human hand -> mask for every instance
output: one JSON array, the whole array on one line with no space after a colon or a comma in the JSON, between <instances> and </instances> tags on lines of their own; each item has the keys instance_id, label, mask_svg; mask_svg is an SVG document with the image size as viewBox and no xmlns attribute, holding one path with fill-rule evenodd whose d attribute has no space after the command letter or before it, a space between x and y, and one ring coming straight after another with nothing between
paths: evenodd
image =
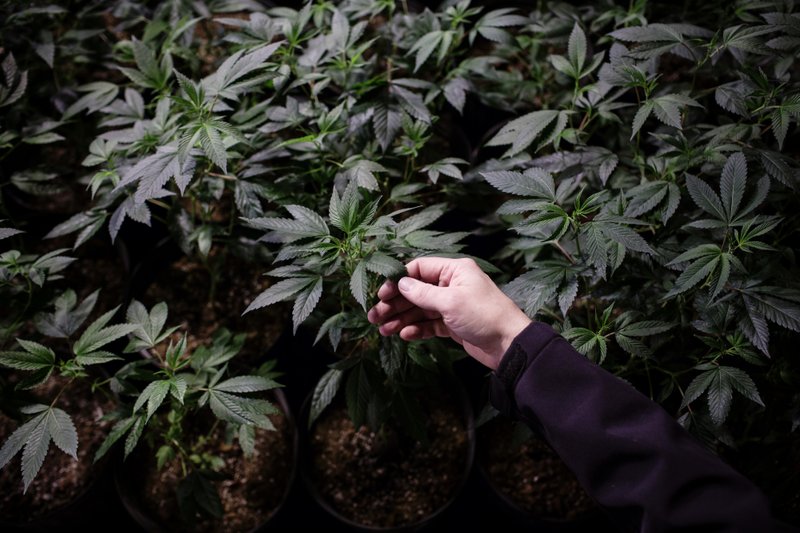
<instances>
[{"instance_id":1,"label":"human hand","mask_svg":"<svg viewBox=\"0 0 800 533\"><path fill-rule=\"evenodd\" d=\"M408 276L403 278L396 284L391 281L385 282L378 291L379 302L367 313L368 321L380 325L380 333L385 336L399 333L401 338L408 341L436 336L451 338L463 346L467 353L489 368L496 369L503 355L513 340L531 321L495 284L472 259L454 259L431 257L414 259L406 265Z\"/></svg>"}]
</instances>

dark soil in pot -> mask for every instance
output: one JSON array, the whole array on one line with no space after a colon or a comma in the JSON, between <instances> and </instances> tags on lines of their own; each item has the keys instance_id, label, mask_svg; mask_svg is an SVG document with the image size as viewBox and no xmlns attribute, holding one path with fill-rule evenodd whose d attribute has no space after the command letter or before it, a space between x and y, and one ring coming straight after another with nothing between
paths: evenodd
<instances>
[{"instance_id":1,"label":"dark soil in pot","mask_svg":"<svg viewBox=\"0 0 800 533\"><path fill-rule=\"evenodd\" d=\"M116 482L125 506L137 522L147 531L244 532L259 529L275 515L284 503L294 479L297 453L297 432L291 416L283 415L270 415L276 431L256 429L255 454L246 458L236 441L231 442L226 439L224 424L215 424L202 451L221 457L226 465L218 472L224 477L216 483L224 511L222 519L203 519L190 526L181 521L176 490L183 476L179 462L175 459L158 471L153 451L137 452L129 458L117 473ZM210 418L197 422L196 430L204 434L212 427L200 428L213 423ZM284 395L279 392L275 395L285 414L288 408Z\"/></svg>"},{"instance_id":2,"label":"dark soil in pot","mask_svg":"<svg viewBox=\"0 0 800 533\"><path fill-rule=\"evenodd\" d=\"M248 366L260 361L275 343L287 324L288 317L283 306L273 306L241 316L251 301L269 286L269 281L261 273L267 269L258 264L249 262L229 253L224 258L224 270L215 282L205 265L187 257L181 257L155 273L155 278L140 298L147 307L163 301L167 302L169 309L168 325L183 325L188 331L187 343L189 352L211 338L214 332L223 327L235 333L244 333L247 337L242 351L232 363ZM212 256L211 261L220 260Z\"/></svg>"},{"instance_id":3,"label":"dark soil in pot","mask_svg":"<svg viewBox=\"0 0 800 533\"><path fill-rule=\"evenodd\" d=\"M467 413L458 400L439 394L427 394L421 399L428 416L426 423L429 443L414 442L409 445L387 444L387 439L372 432L366 427L356 428L350 419L342 402L335 403L323 413L310 431L307 455L302 462L308 487L323 507L349 525L363 529L413 529L425 524L450 504L460 491L469 472L474 452L474 434L471 411Z\"/></svg>"},{"instance_id":4,"label":"dark soil in pot","mask_svg":"<svg viewBox=\"0 0 800 533\"><path fill-rule=\"evenodd\" d=\"M532 436L521 441L513 423L507 419L498 417L480 428L478 432L478 445L477 462L482 473L499 497L522 514L527 514L534 520L561 522L580 521L598 513L598 507L581 486L573 474L553 450L538 437Z\"/></svg>"},{"instance_id":5,"label":"dark soil in pot","mask_svg":"<svg viewBox=\"0 0 800 533\"><path fill-rule=\"evenodd\" d=\"M100 393L92 393L90 386L85 380L70 383L59 397L57 405L71 416L78 434L78 461L55 447L52 443L39 473L24 494L20 466L21 452L0 471L0 525L10 523L35 525L44 519L52 518L54 523L59 523L59 512L70 506L83 496L103 473L104 462L93 464L94 455L114 422L103 420L104 416L113 410L114 404ZM39 402L49 404L58 392L67 382L66 378L54 377L32 391ZM0 442L4 442L18 426L18 422L0 412ZM10 375L10 383L19 376ZM60 523L66 528L70 523Z\"/></svg>"}]
</instances>

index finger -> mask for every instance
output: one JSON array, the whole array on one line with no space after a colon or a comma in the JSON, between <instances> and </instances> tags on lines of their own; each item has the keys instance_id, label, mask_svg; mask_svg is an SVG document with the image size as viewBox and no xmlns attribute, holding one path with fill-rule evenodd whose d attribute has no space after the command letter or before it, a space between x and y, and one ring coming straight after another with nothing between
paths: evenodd
<instances>
[{"instance_id":1,"label":"index finger","mask_svg":"<svg viewBox=\"0 0 800 533\"><path fill-rule=\"evenodd\" d=\"M439 286L448 286L453 274L457 259L437 257L420 257L409 262L406 266L409 276L423 281L427 283L435 284Z\"/></svg>"}]
</instances>

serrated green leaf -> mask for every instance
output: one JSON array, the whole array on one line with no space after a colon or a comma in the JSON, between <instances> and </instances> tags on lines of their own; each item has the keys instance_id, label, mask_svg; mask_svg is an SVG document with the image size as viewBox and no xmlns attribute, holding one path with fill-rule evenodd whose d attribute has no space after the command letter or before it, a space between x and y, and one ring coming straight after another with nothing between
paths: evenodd
<instances>
[{"instance_id":1,"label":"serrated green leaf","mask_svg":"<svg viewBox=\"0 0 800 533\"><path fill-rule=\"evenodd\" d=\"M391 338L384 338L379 349L379 358L381 366L389 379L398 379L398 373L402 367L405 355L403 345L395 339Z\"/></svg>"},{"instance_id":2,"label":"serrated green leaf","mask_svg":"<svg viewBox=\"0 0 800 533\"><path fill-rule=\"evenodd\" d=\"M132 324L122 324L105 327L117 311L116 307L101 316L91 324L73 346L73 350L76 355L84 355L95 351L107 344L139 328L139 326Z\"/></svg>"},{"instance_id":3,"label":"serrated green leaf","mask_svg":"<svg viewBox=\"0 0 800 533\"><path fill-rule=\"evenodd\" d=\"M87 354L76 356L75 359L78 364L85 366L100 364L115 360L122 360L122 358L108 351L95 351Z\"/></svg>"},{"instance_id":4,"label":"serrated green leaf","mask_svg":"<svg viewBox=\"0 0 800 533\"><path fill-rule=\"evenodd\" d=\"M85 298L78 306L77 298L73 290L68 290L63 293L54 301L54 313L37 313L34 318L35 325L39 332L50 337L59 338L68 338L79 329L94 309L99 295L100 290L98 289Z\"/></svg>"},{"instance_id":5,"label":"serrated green leaf","mask_svg":"<svg viewBox=\"0 0 800 533\"><path fill-rule=\"evenodd\" d=\"M745 157L741 152L737 152L728 157L721 175L720 188L722 203L729 220L733 220L737 212L745 191L747 175L747 165Z\"/></svg>"},{"instance_id":6,"label":"serrated green leaf","mask_svg":"<svg viewBox=\"0 0 800 533\"><path fill-rule=\"evenodd\" d=\"M183 375L176 375L170 383L170 392L175 399L182 403L184 402L184 398L188 385L186 379Z\"/></svg>"},{"instance_id":7,"label":"serrated green leaf","mask_svg":"<svg viewBox=\"0 0 800 533\"><path fill-rule=\"evenodd\" d=\"M381 252L376 252L365 258L365 268L369 271L379 274L388 278L392 278L405 273L406 271L405 265L400 261Z\"/></svg>"},{"instance_id":8,"label":"serrated green leaf","mask_svg":"<svg viewBox=\"0 0 800 533\"><path fill-rule=\"evenodd\" d=\"M486 172L482 173L483 177L494 187L506 193L545 199L552 201L556 201L556 190L554 181L550 173L543 169L534 167L527 170L523 173L508 171L502 171Z\"/></svg>"},{"instance_id":9,"label":"serrated green leaf","mask_svg":"<svg viewBox=\"0 0 800 533\"><path fill-rule=\"evenodd\" d=\"M170 380L160 380L149 383L140 394L135 403L133 409L134 414L138 412L143 406L147 405L147 414L146 421L150 418L161 405L170 389Z\"/></svg>"},{"instance_id":10,"label":"serrated green leaf","mask_svg":"<svg viewBox=\"0 0 800 533\"><path fill-rule=\"evenodd\" d=\"M619 332L630 337L641 337L650 336L666 332L675 327L675 324L661 321L651 320L647 320L629 324L620 329Z\"/></svg>"},{"instance_id":11,"label":"serrated green leaf","mask_svg":"<svg viewBox=\"0 0 800 533\"><path fill-rule=\"evenodd\" d=\"M333 400L342 384L344 372L336 369L330 369L321 377L314 390L312 397L309 414L308 427L310 428L318 417Z\"/></svg>"},{"instance_id":12,"label":"serrated green leaf","mask_svg":"<svg viewBox=\"0 0 800 533\"><path fill-rule=\"evenodd\" d=\"M16 384L16 390L24 390L31 389L45 382L50 376L56 367L52 365L34 371L29 375Z\"/></svg>"},{"instance_id":13,"label":"serrated green leaf","mask_svg":"<svg viewBox=\"0 0 800 533\"><path fill-rule=\"evenodd\" d=\"M308 317L317 305L322 294L323 284L323 278L319 277L315 282L313 281L301 292L297 295L293 309L293 329L295 333L300 324Z\"/></svg>"},{"instance_id":14,"label":"serrated green leaf","mask_svg":"<svg viewBox=\"0 0 800 533\"><path fill-rule=\"evenodd\" d=\"M270 390L280 386L278 383L271 379L260 376L252 375L247 376L239 376L228 379L214 386L212 390L234 393L246 393Z\"/></svg>"},{"instance_id":15,"label":"serrated green leaf","mask_svg":"<svg viewBox=\"0 0 800 533\"><path fill-rule=\"evenodd\" d=\"M349 284L350 290L353 296L366 312L369 296L368 294L369 290L369 281L366 268L366 264L364 261L360 261L355 267L351 276Z\"/></svg>"},{"instance_id":16,"label":"serrated green leaf","mask_svg":"<svg viewBox=\"0 0 800 533\"><path fill-rule=\"evenodd\" d=\"M20 339L16 340L22 346L26 346L21 343L25 342L35 346L34 351L21 352L17 351L0 352L0 365L21 370L26 370L31 371L51 367L55 364L55 355L52 350L41 345Z\"/></svg>"},{"instance_id":17,"label":"serrated green leaf","mask_svg":"<svg viewBox=\"0 0 800 533\"><path fill-rule=\"evenodd\" d=\"M252 457L255 452L255 427L246 425L240 425L238 431L238 440L245 457Z\"/></svg>"},{"instance_id":18,"label":"serrated green leaf","mask_svg":"<svg viewBox=\"0 0 800 533\"><path fill-rule=\"evenodd\" d=\"M270 405L268 402L240 397L230 393L214 390L209 390L209 404L213 412L219 419L238 424L242 424L251 425L259 427L267 427L271 424L266 416L268 410L265 408ZM272 412L276 411L273 406Z\"/></svg>"},{"instance_id":19,"label":"serrated green leaf","mask_svg":"<svg viewBox=\"0 0 800 533\"><path fill-rule=\"evenodd\" d=\"M763 315L758 309L754 301L743 294L743 300L745 311L741 316L739 320L739 326L746 337L752 344L764 354L769 357L769 330L766 320Z\"/></svg>"},{"instance_id":20,"label":"serrated green leaf","mask_svg":"<svg viewBox=\"0 0 800 533\"><path fill-rule=\"evenodd\" d=\"M291 278L280 281L271 286L256 297L253 301L247 308L244 313L292 298L315 280L305 277L299 278Z\"/></svg>"},{"instance_id":21,"label":"serrated green leaf","mask_svg":"<svg viewBox=\"0 0 800 533\"><path fill-rule=\"evenodd\" d=\"M77 432L73 422L69 415L63 410L56 408L51 408L49 412L47 421L48 425L48 430L55 445L65 453L77 460L78 440Z\"/></svg>"},{"instance_id":22,"label":"serrated green leaf","mask_svg":"<svg viewBox=\"0 0 800 533\"><path fill-rule=\"evenodd\" d=\"M718 370L713 371L713 376L711 382L708 387L707 391L709 411L714 424L721 425L727 417L730 410L733 394L731 384L726 375Z\"/></svg>"},{"instance_id":23,"label":"serrated green leaf","mask_svg":"<svg viewBox=\"0 0 800 533\"><path fill-rule=\"evenodd\" d=\"M5 467L9 462L27 443L34 427L36 427L42 415L40 415L19 426L5 441L0 449L0 468Z\"/></svg>"},{"instance_id":24,"label":"serrated green leaf","mask_svg":"<svg viewBox=\"0 0 800 533\"><path fill-rule=\"evenodd\" d=\"M105 455L114 444L133 426L137 419L136 417L131 417L118 421L113 427L101 445L96 452L93 460L96 462Z\"/></svg>"},{"instance_id":25,"label":"serrated green leaf","mask_svg":"<svg viewBox=\"0 0 800 533\"><path fill-rule=\"evenodd\" d=\"M613 336L617 343L625 352L638 357L651 357L651 350L642 342L635 338L633 338L621 333L617 333Z\"/></svg>"},{"instance_id":26,"label":"serrated green leaf","mask_svg":"<svg viewBox=\"0 0 800 533\"><path fill-rule=\"evenodd\" d=\"M665 296L665 298L670 298L682 293L690 289L705 279L717 266L720 260L719 256L707 255L698 259L689 265L685 271L677 278L673 287Z\"/></svg>"},{"instance_id":27,"label":"serrated green leaf","mask_svg":"<svg viewBox=\"0 0 800 533\"><path fill-rule=\"evenodd\" d=\"M633 140L642 128L645 122L652 112L655 106L655 105L652 101L648 100L641 105L634 117L632 124L632 131L630 140Z\"/></svg>"},{"instance_id":28,"label":"serrated green leaf","mask_svg":"<svg viewBox=\"0 0 800 533\"><path fill-rule=\"evenodd\" d=\"M686 178L686 184L689 193L694 202L703 210L720 220L727 221L726 215L721 202L716 193L703 181L687 173Z\"/></svg>"},{"instance_id":29,"label":"serrated green leaf","mask_svg":"<svg viewBox=\"0 0 800 533\"><path fill-rule=\"evenodd\" d=\"M574 25L568 41L568 55L570 63L574 66L575 72L579 75L583 70L588 50L586 37L584 31L577 22Z\"/></svg>"},{"instance_id":30,"label":"serrated green leaf","mask_svg":"<svg viewBox=\"0 0 800 533\"><path fill-rule=\"evenodd\" d=\"M702 373L695 377L686 389L684 393L681 408L684 408L697 399L705 392L715 377L713 370Z\"/></svg>"},{"instance_id":31,"label":"serrated green leaf","mask_svg":"<svg viewBox=\"0 0 800 533\"><path fill-rule=\"evenodd\" d=\"M350 371L345 388L346 403L349 415L355 426L360 427L366 422L371 393L371 387L363 364L359 364Z\"/></svg>"},{"instance_id":32,"label":"serrated green leaf","mask_svg":"<svg viewBox=\"0 0 800 533\"><path fill-rule=\"evenodd\" d=\"M25 443L22 453L22 470L24 491L25 493L40 469L48 452L51 439L48 421L50 414L49 408L29 422L33 424Z\"/></svg>"},{"instance_id":33,"label":"serrated green leaf","mask_svg":"<svg viewBox=\"0 0 800 533\"><path fill-rule=\"evenodd\" d=\"M498 146L511 145L505 156L512 156L524 150L532 144L539 134L543 132L558 117L560 112L556 110L539 110L527 114L511 121L504 126L487 144L487 146Z\"/></svg>"},{"instance_id":34,"label":"serrated green leaf","mask_svg":"<svg viewBox=\"0 0 800 533\"><path fill-rule=\"evenodd\" d=\"M130 431L125 441L124 450L124 458L127 458L135 448L143 432L147 422L146 416L143 414L135 418Z\"/></svg>"}]
</instances>

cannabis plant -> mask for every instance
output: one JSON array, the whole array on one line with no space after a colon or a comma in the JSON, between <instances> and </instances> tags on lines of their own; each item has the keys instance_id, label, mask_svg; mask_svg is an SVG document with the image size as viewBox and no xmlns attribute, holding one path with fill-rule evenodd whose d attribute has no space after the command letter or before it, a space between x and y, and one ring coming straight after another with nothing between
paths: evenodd
<instances>
[{"instance_id":1,"label":"cannabis plant","mask_svg":"<svg viewBox=\"0 0 800 533\"><path fill-rule=\"evenodd\" d=\"M0 52L3 74L0 83L0 159L3 163L2 185L22 194L63 200L73 194L78 195L81 188L78 184L76 148L84 143L85 125L75 123L75 115L86 102L69 103L74 99L75 89L85 83L91 65L100 64L107 49L101 37L104 31L102 16L103 2L24 3L4 1L0 3Z\"/></svg>"},{"instance_id":2,"label":"cannabis plant","mask_svg":"<svg viewBox=\"0 0 800 533\"><path fill-rule=\"evenodd\" d=\"M35 341L16 336L14 349L0 351L0 366L28 374L17 382L15 388L19 391L31 390L56 376L63 378L62 384L49 404L37 403L23 405L19 410L25 421L5 441L0 449L0 467L5 467L17 453L22 452L21 466L23 483L26 490L41 468L52 442L62 451L77 460L78 436L70 414L58 407L59 399L64 391L77 379L96 384L100 381L89 367L123 359L107 348L109 344L137 329L139 325L127 323L110 323L118 309L112 309L102 315L77 334L93 311L100 291L95 291L79 303L74 291L68 289L53 301L51 312L44 311L35 315L34 320L37 333L44 338ZM22 261L17 257L17 267L25 272ZM28 266L27 274L40 267ZM25 398L18 393L15 397L19 400Z\"/></svg>"},{"instance_id":3,"label":"cannabis plant","mask_svg":"<svg viewBox=\"0 0 800 533\"><path fill-rule=\"evenodd\" d=\"M380 284L387 278L397 278L405 272L404 260L436 251L437 255L453 255L458 253L464 233L447 233L425 229L444 213L443 205L430 206L411 214L413 207L388 212L392 199L383 200L352 182L341 192L333 188L326 217L300 205L285 206L292 218L265 217L246 220L252 227L269 231L262 239L282 244L274 261L288 263L266 273L279 280L254 299L247 312L285 300L294 300L292 316L295 330L317 310L321 321L314 343L327 336L333 349L341 358L320 380L311 399L309 425L330 404L341 387L345 387L348 412L357 427L367 422L374 429L388 423L397 424L415 438L425 438L421 423L424 418L416 397L419 386L435 376L438 364L447 366L453 356L451 352L422 345L409 346L395 339L380 339L373 325L366 320L366 313Z\"/></svg>"},{"instance_id":4,"label":"cannabis plant","mask_svg":"<svg viewBox=\"0 0 800 533\"><path fill-rule=\"evenodd\" d=\"M258 394L281 386L275 381L274 362L264 364L257 373L232 375L229 366L244 344L244 334L235 335L224 329L218 330L208 344L188 351L186 334L175 336L177 327L167 327L168 309L165 303L156 304L149 310L138 301L133 301L127 310L126 318L132 328L130 341L123 352L135 355L108 379L109 387L120 399L120 417L96 453L95 461L104 456L117 441L124 439L124 457L128 458L143 437L159 469L173 461L178 461L183 477L177 489L181 516L189 524L198 516L222 517L222 507L215 483L219 478L218 471L226 465L221 459L204 449L204 443L221 423L226 429L225 434L237 440L246 457L253 454L255 447L255 428L275 430L269 416L280 414L280 409ZM207 433L198 433L206 416L213 418L213 423Z\"/></svg>"},{"instance_id":5,"label":"cannabis plant","mask_svg":"<svg viewBox=\"0 0 800 533\"><path fill-rule=\"evenodd\" d=\"M678 410L682 422L710 440L731 440L723 425L737 406L741 414L763 406L785 424L782 390L796 381L782 352L788 347L785 331L800 332L800 295L797 284L796 248L798 165L791 141L800 112L800 86L795 65L799 19L790 4L770 3L688 8L680 22L658 8L638 1L625 8L614 5L571 7L559 3L530 13L531 22L479 60L490 68L469 77L484 104L522 115L498 126L485 145L507 163L504 169L480 172L487 182L505 195L494 226L514 232L502 254L506 269L517 271L505 289L528 313L550 319L579 351L637 384L652 397ZM535 65L523 100L506 91L510 78L527 76L526 65ZM763 396L764 389L776 391L771 405Z\"/></svg>"},{"instance_id":6,"label":"cannabis plant","mask_svg":"<svg viewBox=\"0 0 800 533\"><path fill-rule=\"evenodd\" d=\"M53 230L53 237L81 231L77 244L107 224L113 239L126 219L149 224L155 209L168 218L184 250L207 255L213 241L237 237L233 221L239 216L250 218L264 214L264 202L299 203L318 209L327 201L330 182L355 179L363 186L377 191L380 176L401 174L405 182L428 176L435 185L441 175L460 178L463 158L441 156L450 140L433 134L439 114L462 111L469 85L459 70L450 68L453 58L466 54L479 36L507 40L506 28L525 21L503 9L478 17L481 10L464 1L439 13L398 13L394 2L347 1L337 5L308 3L302 10L276 8L266 11L248 3L249 18L218 18L201 22L191 6L177 3L172 10L154 10L138 35L116 43L113 60L127 80L98 81L81 87L82 95L65 113L72 118L84 113L99 115L102 132L92 144L84 165L99 168L90 181L95 205Z\"/></svg>"},{"instance_id":7,"label":"cannabis plant","mask_svg":"<svg viewBox=\"0 0 800 533\"><path fill-rule=\"evenodd\" d=\"M253 301L250 310L285 300L294 300L293 317L295 328L310 316L320 324L317 341L326 336L342 360L321 378L311 401L310 422L330 403L339 389L344 387L349 414L357 426L365 422L375 429L390 421L417 438L423 435L415 385L434 375L437 359L446 366L453 354L430 344L406 345L394 339L380 340L364 313L384 278L401 275L404 262L419 255L458 253L464 233L446 233L426 228L451 209L456 197L471 186L460 183L467 153L452 153L457 124L471 86L458 63L486 39L509 41L508 29L528 21L507 8L488 12L465 1L436 11L410 12L408 6L382 1L346 1L335 4L309 2L300 10L280 8L242 20L224 20L236 29L228 38L247 46L282 38L279 87L260 113L252 115L258 141L269 145L254 168L272 193L271 200L289 212L292 218L282 218L270 209L261 217L243 217L248 226L269 231L261 240L277 243L275 261L288 263L268 273L280 280Z\"/></svg>"},{"instance_id":8,"label":"cannabis plant","mask_svg":"<svg viewBox=\"0 0 800 533\"><path fill-rule=\"evenodd\" d=\"M0 314L0 348L4 348L13 338L15 334L41 307L51 293L52 282L62 279L64 270L76 259L66 255L67 249L58 249L42 254L28 254L19 249L3 246L3 250L0 254L0 295L5 303L5 307ZM0 241L19 240L24 232L13 227L0 227Z\"/></svg>"}]
</instances>

